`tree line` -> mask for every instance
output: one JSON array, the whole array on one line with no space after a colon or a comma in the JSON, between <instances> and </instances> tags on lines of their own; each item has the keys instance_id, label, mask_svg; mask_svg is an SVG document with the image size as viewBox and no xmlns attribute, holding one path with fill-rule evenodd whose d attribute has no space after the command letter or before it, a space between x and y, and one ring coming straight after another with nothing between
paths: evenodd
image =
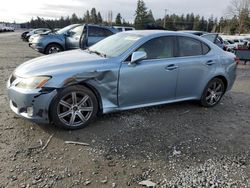
<instances>
[{"instance_id":1,"label":"tree line","mask_svg":"<svg viewBox=\"0 0 250 188\"><path fill-rule=\"evenodd\" d=\"M221 17L220 19L210 16L209 18L191 13L179 15L173 14L168 14L161 18L156 19L154 18L152 10L147 8L145 2L142 0L137 0L137 6L135 12L135 16L134 23L130 23L125 20L120 13L117 14L114 20L112 18L108 20L104 20L100 12L93 8L91 10L87 10L82 17L77 16L74 12L71 16L63 17L59 19L49 19L45 20L51 27L56 28L62 28L66 26L71 24L82 23L88 23L104 25L133 26L137 29L154 29L179 30L198 30L202 31L223 33L228 34L245 33L250 31L250 9L249 0L232 0L231 4L228 8L226 17ZM47 27L44 21L39 18L32 18L29 22L21 24L21 27L26 28L32 28Z\"/></svg>"},{"instance_id":2,"label":"tree line","mask_svg":"<svg viewBox=\"0 0 250 188\"><path fill-rule=\"evenodd\" d=\"M37 28L48 27L48 25L54 28L62 28L71 24L86 23L104 25L114 25L133 26L130 23L125 21L126 20L122 18L120 13L118 13L115 19L115 22L113 22L107 21L103 19L101 13L94 8L93 7L90 11L88 10L84 13L83 17L80 17L78 16L74 13L70 16L63 17L62 15L60 19L47 19L45 20L38 17L36 18L32 18L29 22L23 23L21 24L21 28Z\"/></svg>"}]
</instances>

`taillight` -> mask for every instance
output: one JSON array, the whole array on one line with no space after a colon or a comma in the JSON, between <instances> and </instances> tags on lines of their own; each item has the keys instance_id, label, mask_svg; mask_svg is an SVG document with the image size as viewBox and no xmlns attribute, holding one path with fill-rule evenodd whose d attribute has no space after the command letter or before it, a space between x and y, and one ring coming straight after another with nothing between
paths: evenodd
<instances>
[{"instance_id":1,"label":"taillight","mask_svg":"<svg viewBox=\"0 0 250 188\"><path fill-rule=\"evenodd\" d=\"M239 57L235 57L234 60L237 65L241 62L240 61Z\"/></svg>"}]
</instances>

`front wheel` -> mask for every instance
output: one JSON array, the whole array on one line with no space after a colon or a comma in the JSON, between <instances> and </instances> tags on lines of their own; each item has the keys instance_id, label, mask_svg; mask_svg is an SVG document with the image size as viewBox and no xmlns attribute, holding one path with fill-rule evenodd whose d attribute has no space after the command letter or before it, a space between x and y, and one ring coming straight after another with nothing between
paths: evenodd
<instances>
[{"instance_id":1,"label":"front wheel","mask_svg":"<svg viewBox=\"0 0 250 188\"><path fill-rule=\"evenodd\" d=\"M65 129L77 129L85 127L90 121L94 119L97 113L98 109L98 102L93 92L86 88L82 86L71 86L67 88L66 88L60 92L52 102L50 110L52 121L58 126Z\"/></svg>"},{"instance_id":2,"label":"front wheel","mask_svg":"<svg viewBox=\"0 0 250 188\"><path fill-rule=\"evenodd\" d=\"M218 104L222 97L225 91L225 86L224 82L220 79L219 78L215 78L210 81L209 82L203 92L201 99L201 105L207 107L212 107Z\"/></svg>"},{"instance_id":3,"label":"front wheel","mask_svg":"<svg viewBox=\"0 0 250 188\"><path fill-rule=\"evenodd\" d=\"M62 47L60 45L56 44L51 44L47 46L45 50L45 54L50 54L57 53L63 51Z\"/></svg>"}]
</instances>

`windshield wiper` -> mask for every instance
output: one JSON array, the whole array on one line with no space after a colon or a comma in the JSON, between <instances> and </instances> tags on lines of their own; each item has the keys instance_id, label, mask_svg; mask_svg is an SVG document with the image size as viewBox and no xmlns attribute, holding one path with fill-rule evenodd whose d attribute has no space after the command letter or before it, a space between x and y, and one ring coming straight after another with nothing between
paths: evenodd
<instances>
[{"instance_id":1,"label":"windshield wiper","mask_svg":"<svg viewBox=\"0 0 250 188\"><path fill-rule=\"evenodd\" d=\"M90 50L89 48L87 49L89 53L94 53L102 57L106 58L106 54L99 52L95 50Z\"/></svg>"}]
</instances>

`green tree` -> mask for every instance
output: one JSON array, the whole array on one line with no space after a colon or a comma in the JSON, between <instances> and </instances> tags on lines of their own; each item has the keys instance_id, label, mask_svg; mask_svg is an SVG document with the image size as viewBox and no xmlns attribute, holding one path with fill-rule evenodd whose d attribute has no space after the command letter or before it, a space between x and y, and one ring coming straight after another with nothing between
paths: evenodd
<instances>
[{"instance_id":1,"label":"green tree","mask_svg":"<svg viewBox=\"0 0 250 188\"><path fill-rule=\"evenodd\" d=\"M97 23L101 24L103 21L102 17L100 13L101 12L98 12L97 17Z\"/></svg>"},{"instance_id":2,"label":"green tree","mask_svg":"<svg viewBox=\"0 0 250 188\"><path fill-rule=\"evenodd\" d=\"M115 24L118 25L122 25L122 18L120 13L118 13L115 20Z\"/></svg>"},{"instance_id":3,"label":"green tree","mask_svg":"<svg viewBox=\"0 0 250 188\"><path fill-rule=\"evenodd\" d=\"M78 17L77 16L75 13L73 13L70 19L70 23L73 24L80 22L79 21Z\"/></svg>"},{"instance_id":4,"label":"green tree","mask_svg":"<svg viewBox=\"0 0 250 188\"><path fill-rule=\"evenodd\" d=\"M202 16L200 22L200 30L203 31L207 31L207 22L205 20L204 16Z\"/></svg>"},{"instance_id":5,"label":"green tree","mask_svg":"<svg viewBox=\"0 0 250 188\"><path fill-rule=\"evenodd\" d=\"M138 0L137 3L137 7L135 13L135 17L134 24L137 29L144 29L147 23L147 20L148 14L146 6L143 0Z\"/></svg>"},{"instance_id":6,"label":"green tree","mask_svg":"<svg viewBox=\"0 0 250 188\"><path fill-rule=\"evenodd\" d=\"M153 14L151 10L149 10L149 12L147 14L146 24L154 24L155 22L155 20Z\"/></svg>"},{"instance_id":7,"label":"green tree","mask_svg":"<svg viewBox=\"0 0 250 188\"><path fill-rule=\"evenodd\" d=\"M98 22L98 20L96 10L97 9L93 8L92 7L90 15L90 19L92 23L97 24Z\"/></svg>"},{"instance_id":8,"label":"green tree","mask_svg":"<svg viewBox=\"0 0 250 188\"><path fill-rule=\"evenodd\" d=\"M83 21L87 23L91 22L91 20L89 10L87 10L85 14L83 20L85 20Z\"/></svg>"},{"instance_id":9,"label":"green tree","mask_svg":"<svg viewBox=\"0 0 250 188\"><path fill-rule=\"evenodd\" d=\"M239 25L237 16L234 16L229 22L229 34L233 35L238 33L238 29Z\"/></svg>"},{"instance_id":10,"label":"green tree","mask_svg":"<svg viewBox=\"0 0 250 188\"><path fill-rule=\"evenodd\" d=\"M250 24L249 21L250 17L249 16L250 12L249 9L250 5L250 1L248 0L232 0L231 3L231 4L228 8L228 16L232 18L233 21L237 21L238 22L238 26L237 30L236 30L239 34L243 32L247 32L249 29Z\"/></svg>"},{"instance_id":11,"label":"green tree","mask_svg":"<svg viewBox=\"0 0 250 188\"><path fill-rule=\"evenodd\" d=\"M193 30L200 30L200 16L198 15L197 16L196 15L194 19Z\"/></svg>"}]
</instances>

